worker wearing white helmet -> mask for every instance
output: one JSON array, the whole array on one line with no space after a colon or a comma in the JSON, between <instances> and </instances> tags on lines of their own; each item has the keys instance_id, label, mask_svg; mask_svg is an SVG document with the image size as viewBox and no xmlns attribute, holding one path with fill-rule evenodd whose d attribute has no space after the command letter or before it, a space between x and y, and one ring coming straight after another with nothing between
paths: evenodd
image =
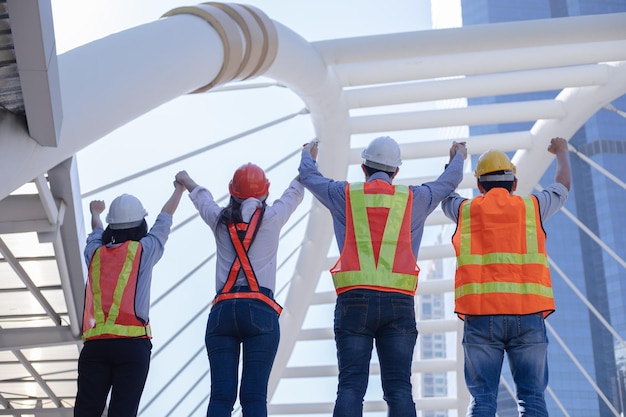
<instances>
[{"instance_id":1,"label":"worker wearing white helmet","mask_svg":"<svg viewBox=\"0 0 626 417\"><path fill-rule=\"evenodd\" d=\"M153 267L161 258L172 224L172 217L178 205L184 189L183 185L175 182L174 190L149 232L145 218L148 214L139 200L133 195L123 194L113 200L106 218L108 225L104 230L100 215L106 208L103 200L95 200L90 203L92 233L88 236L84 254L88 269L88 281L86 286L82 333L84 344L79 357L78 368L78 388L74 411L74 417L102 416L110 390L109 416L136 416L141 396L147 377L152 346L149 318L150 290Z\"/></svg>"},{"instance_id":2,"label":"worker wearing white helmet","mask_svg":"<svg viewBox=\"0 0 626 417\"><path fill-rule=\"evenodd\" d=\"M365 166L387 172L395 172L402 164L400 149L396 141L392 138L388 136L383 136L375 138L362 152L361 156Z\"/></svg>"},{"instance_id":3,"label":"worker wearing white helmet","mask_svg":"<svg viewBox=\"0 0 626 417\"><path fill-rule=\"evenodd\" d=\"M519 407L525 411L524 415L541 417L548 416L544 396L548 381L547 352L548 342L544 320L555 308L545 243L546 237L542 224L562 207L567 198L570 185L570 173L567 142L561 138L553 138L547 150L556 155L557 164L555 183L540 191L524 197L514 195L517 186L516 167L505 153L497 150L489 150L479 157L475 172L478 188L482 195L469 200L453 193L441 203L444 213L458 225L452 240L457 256L457 268L455 278L455 311L464 322L465 380L472 398L467 416L495 417L497 396L503 359L506 352L516 387Z\"/></svg>"},{"instance_id":4,"label":"worker wearing white helmet","mask_svg":"<svg viewBox=\"0 0 626 417\"><path fill-rule=\"evenodd\" d=\"M384 135L373 140L362 152L365 182L335 181L323 176L316 167L318 145L315 141L304 145L299 170L302 183L331 212L340 258L331 270L337 295L334 323L339 372L338 390L333 417L357 417L363 414L363 400L368 383L370 358L375 340L380 365L382 385L390 416L399 417L416 417L411 384L411 366L417 335L414 307L414 299L419 269L416 262L426 217L436 208L440 201L452 192L461 181L463 164L467 154L464 142L453 143L450 152L450 162L445 171L434 181L418 186L392 185L402 163L400 149L396 141Z\"/></svg>"}]
</instances>

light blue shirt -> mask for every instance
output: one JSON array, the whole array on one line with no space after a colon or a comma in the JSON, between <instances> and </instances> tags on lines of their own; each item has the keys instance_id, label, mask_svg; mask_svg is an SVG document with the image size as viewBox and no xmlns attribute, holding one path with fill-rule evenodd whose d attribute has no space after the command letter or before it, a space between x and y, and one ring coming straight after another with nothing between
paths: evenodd
<instances>
[{"instance_id":1,"label":"light blue shirt","mask_svg":"<svg viewBox=\"0 0 626 417\"><path fill-rule=\"evenodd\" d=\"M142 250L137 281L136 295L135 300L135 309L137 316L146 322L149 322L150 291L152 276L152 270L163 254L164 250L164 246L168 238L172 224L172 215L162 212L157 217L155 223L144 238L140 240L142 246ZM97 227L88 235L84 255L88 267L89 267L94 254L97 249L103 245L102 238L104 230L102 227Z\"/></svg>"},{"instance_id":2,"label":"light blue shirt","mask_svg":"<svg viewBox=\"0 0 626 417\"><path fill-rule=\"evenodd\" d=\"M425 183L419 186L409 186L413 193L413 201L411 217L411 228L412 250L416 260L423 233L425 220L428 215L433 212L439 203L447 196L454 191L462 179L463 157L457 154L450 163L445 171L434 181ZM346 232L346 189L347 181L337 181L324 177L319 171L309 151L303 151L299 168L300 178L303 184L324 206L328 208L332 216L336 240L339 250L342 251ZM391 184L393 182L388 175L383 172L378 172L369 177L368 182L377 179L383 180Z\"/></svg>"},{"instance_id":3,"label":"light blue shirt","mask_svg":"<svg viewBox=\"0 0 626 417\"><path fill-rule=\"evenodd\" d=\"M568 196L568 191L566 187L559 183L554 183L541 191L531 193L538 199L540 216L542 222L546 220L559 211L566 201ZM460 204L468 198L459 196L457 193L453 193L442 201L442 209L445 215L456 223L458 220Z\"/></svg>"},{"instance_id":4,"label":"light blue shirt","mask_svg":"<svg viewBox=\"0 0 626 417\"><path fill-rule=\"evenodd\" d=\"M302 200L304 196L304 189L301 183L293 180L279 199L267 206L254 240L249 249L248 254L251 264L256 276L259 286L275 291L276 271L276 261L280 231ZM212 230L215 236L217 248L216 261L216 292L223 288L232 264L237 255L234 249L226 226L218 222L223 209L215 201L210 191L198 185L189 195L201 217ZM262 207L262 202L254 198L249 198L244 201L241 208L243 221L248 222L256 209ZM247 285L247 279L240 269L236 285Z\"/></svg>"}]
</instances>

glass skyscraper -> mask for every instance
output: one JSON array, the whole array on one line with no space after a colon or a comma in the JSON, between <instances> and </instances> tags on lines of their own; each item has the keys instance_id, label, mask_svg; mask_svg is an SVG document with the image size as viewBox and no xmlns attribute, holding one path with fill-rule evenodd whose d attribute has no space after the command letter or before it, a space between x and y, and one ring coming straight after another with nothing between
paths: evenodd
<instances>
[{"instance_id":1,"label":"glass skyscraper","mask_svg":"<svg viewBox=\"0 0 626 417\"><path fill-rule=\"evenodd\" d=\"M570 286L569 281L587 298L622 339L626 339L626 270L622 264L626 254L626 191L606 175L575 154L571 153L572 189L564 209L544 224L548 237L548 253L552 263L552 277L557 310L548 319L550 385L546 397L551 417L567 415L572 417L611 416L624 412L626 363L626 349L607 329ZM461 0L463 25L470 25L596 14L626 12L626 0ZM626 119L618 112L626 110L626 96L622 96L589 119L570 141L578 152L622 181L626 181ZM503 125L474 126L470 128L472 135L528 130L530 125L516 123ZM500 416L516 415L509 393L501 387L498 412ZM467 103L474 105L511 101L511 96L471 98ZM535 100L555 97L559 91L524 94L525 99ZM554 181L554 165L545 174L540 183L544 187ZM594 383L602 393L598 395Z\"/></svg>"}]
</instances>

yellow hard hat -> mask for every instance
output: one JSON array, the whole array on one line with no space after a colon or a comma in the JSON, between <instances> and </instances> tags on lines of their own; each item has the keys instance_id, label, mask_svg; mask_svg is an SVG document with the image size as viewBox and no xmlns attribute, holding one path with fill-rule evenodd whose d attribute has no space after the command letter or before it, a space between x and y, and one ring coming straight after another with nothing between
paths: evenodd
<instances>
[{"instance_id":1,"label":"yellow hard hat","mask_svg":"<svg viewBox=\"0 0 626 417\"><path fill-rule=\"evenodd\" d=\"M497 150L488 150L479 157L474 174L477 178L486 174L499 171L513 171L514 176L516 173L516 168L505 153Z\"/></svg>"}]
</instances>

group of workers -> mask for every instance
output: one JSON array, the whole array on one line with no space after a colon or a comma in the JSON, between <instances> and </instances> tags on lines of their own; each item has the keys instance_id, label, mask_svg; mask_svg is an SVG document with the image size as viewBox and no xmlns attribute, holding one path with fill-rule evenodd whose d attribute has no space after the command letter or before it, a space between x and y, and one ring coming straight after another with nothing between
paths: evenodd
<instances>
[{"instance_id":1,"label":"group of workers","mask_svg":"<svg viewBox=\"0 0 626 417\"><path fill-rule=\"evenodd\" d=\"M75 405L75 417L101 417L109 396L108 417L135 417L148 372L152 344L148 314L152 269L162 255L174 214L185 190L216 239L216 293L207 323L205 342L210 365L211 387L207 417L230 417L238 395L244 417L267 417L267 394L269 378L280 340L279 317L283 308L275 301L276 259L281 229L300 203L307 188L330 212L340 256L331 271L337 297L333 320L339 373L333 417L361 417L374 344L379 359L382 388L390 417L416 417L416 409L412 394L411 367L418 333L414 304L419 272L417 260L426 218L441 203L444 213L458 225L452 239L457 259L455 279L455 312L464 322L463 346L465 381L471 397L467 416L495 417L499 380L505 352L516 387L519 416L547 417L544 395L548 380L546 317L555 310L542 223L564 206L570 186L567 140L553 137L547 150L557 158L555 183L528 196L516 196L516 168L504 152L492 150L481 155L474 170L480 195L469 200L454 193L462 178L467 151L465 142L452 142L445 170L436 180L417 186L393 185L402 162L399 144L389 136L375 138L362 152L364 182L335 181L322 175L317 167L318 142L303 145L298 175L271 205L267 203L270 185L263 169L249 162L236 170L229 185L230 201L226 207L220 207L209 190L197 184L185 170L175 174L173 193L149 230L145 220L146 212L138 198L124 193L110 203L106 230L100 218L106 203L98 200L90 202L92 231L86 240L85 259L89 269L83 321L83 345L78 362L78 389ZM243 368L239 379L240 354Z\"/></svg>"}]
</instances>

